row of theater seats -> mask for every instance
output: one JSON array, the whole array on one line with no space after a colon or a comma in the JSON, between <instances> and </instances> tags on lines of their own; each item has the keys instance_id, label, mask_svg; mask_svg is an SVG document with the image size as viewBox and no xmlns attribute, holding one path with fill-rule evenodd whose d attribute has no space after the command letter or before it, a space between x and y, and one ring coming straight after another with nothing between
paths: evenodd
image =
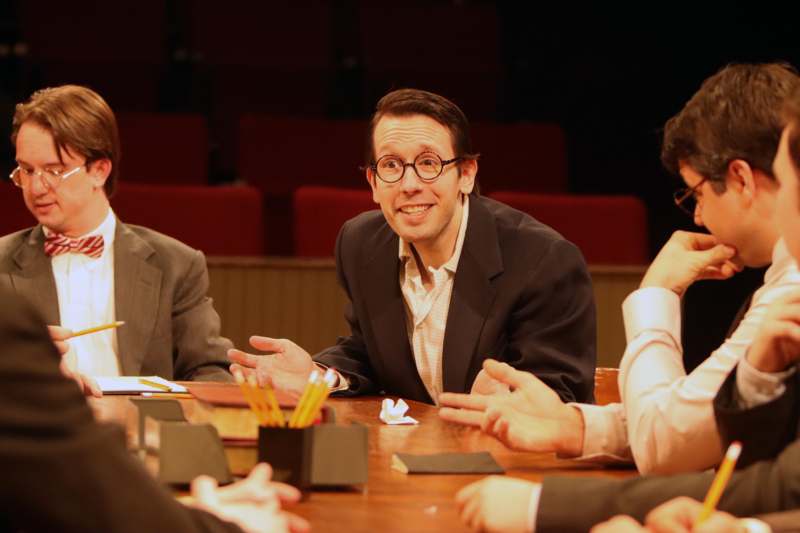
<instances>
[{"instance_id":1,"label":"row of theater seats","mask_svg":"<svg viewBox=\"0 0 800 533\"><path fill-rule=\"evenodd\" d=\"M246 115L241 120L234 138L226 140L229 145L237 147L237 177L269 195L290 195L298 186L317 185L343 187L362 187L364 178L365 141L368 121L286 118L263 115ZM208 183L209 128L204 116L193 114L119 113L118 120L123 151L122 174L125 182L204 185ZM568 175L565 136L559 125L548 123L515 123L474 122L471 128L474 148L480 153L480 175L492 177L482 185L485 190L518 190L534 192L566 192Z\"/></svg>"},{"instance_id":2,"label":"row of theater seats","mask_svg":"<svg viewBox=\"0 0 800 533\"><path fill-rule=\"evenodd\" d=\"M294 255L301 257L327 257L332 255L338 230L345 221L362 212L375 208L368 189L342 189L326 187L299 187L293 194L293 219L280 226L266 225L264 197L253 187L164 186L121 183L112 205L119 218L128 223L144 225L168 234L204 251L207 255L256 256L265 254L269 240L282 233L293 237ZM637 265L648 261L647 216L643 203L634 197L549 195L499 191L487 195L525 212L553 227L578 246L589 264ZM0 236L30 226L35 222L25 207L19 189L10 184L0 184Z\"/></svg>"},{"instance_id":3,"label":"row of theater seats","mask_svg":"<svg viewBox=\"0 0 800 533\"><path fill-rule=\"evenodd\" d=\"M359 188L364 187L365 139L369 122L363 120L340 120L285 118L263 115L246 115L240 121L237 130L225 139L226 149L236 148L236 176L239 181L255 187L265 196L267 228L283 226L292 218L292 195L297 188L304 186ZM474 148L480 155L479 181L484 192L508 190L542 193L565 193L568 189L567 151L565 134L559 125L548 123L515 123L474 122L471 129ZM209 125L201 114L118 113L118 119L123 150L121 166L122 180L134 183L206 185L209 181ZM290 233L282 233L269 240L267 252L276 255L290 255L293 248Z\"/></svg>"}]
</instances>

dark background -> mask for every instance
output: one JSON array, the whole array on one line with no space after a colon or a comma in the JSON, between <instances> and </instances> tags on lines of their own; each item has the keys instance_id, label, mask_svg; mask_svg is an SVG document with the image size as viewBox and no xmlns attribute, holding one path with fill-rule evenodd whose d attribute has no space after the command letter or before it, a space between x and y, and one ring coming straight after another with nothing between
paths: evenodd
<instances>
[{"instance_id":1,"label":"dark background","mask_svg":"<svg viewBox=\"0 0 800 533\"><path fill-rule=\"evenodd\" d=\"M268 2L232 0L79 1L7 1L0 3L0 112L3 136L7 136L14 104L42 86L69 83L89 84L105 97L115 111L195 112L206 116L210 124L209 173L211 184L237 180L234 158L238 115L248 111L304 117L367 118L379 97L392 88L408 86L434 90L457 102L472 120L557 122L567 134L570 193L634 194L644 200L649 210L651 252L655 253L675 228L691 228L690 221L672 206L671 193L680 183L661 169L659 161L660 128L709 76L727 63L782 60L800 66L797 9L763 3L682 4L673 2L582 5L574 2L490 2L472 1L388 2L367 0ZM750 274L730 283L699 284L686 299L699 302L685 321L716 319L722 329L760 274ZM4 169L14 167L10 143L0 143ZM691 350L707 354L704 345ZM710 346L719 341L706 334Z\"/></svg>"}]
</instances>

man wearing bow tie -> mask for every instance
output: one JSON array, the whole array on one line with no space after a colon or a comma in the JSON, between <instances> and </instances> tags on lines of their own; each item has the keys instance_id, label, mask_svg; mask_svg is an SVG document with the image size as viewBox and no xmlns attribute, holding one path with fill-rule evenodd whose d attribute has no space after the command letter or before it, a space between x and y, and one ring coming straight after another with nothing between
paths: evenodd
<instances>
[{"instance_id":1,"label":"man wearing bow tie","mask_svg":"<svg viewBox=\"0 0 800 533\"><path fill-rule=\"evenodd\" d=\"M121 320L125 326L71 339L63 364L70 372L83 376L156 375L175 380L228 380L226 352L232 343L219 336L220 320L207 296L208 276L203 254L173 239L143 227L124 224L117 219L109 204L119 172L120 146L114 113L99 95L84 87L70 85L41 90L16 107L12 128L17 165L9 177L20 188L27 208L39 222L37 226L0 238L0 284L9 286L34 304L50 324L55 341L73 331Z\"/></svg>"}]
</instances>

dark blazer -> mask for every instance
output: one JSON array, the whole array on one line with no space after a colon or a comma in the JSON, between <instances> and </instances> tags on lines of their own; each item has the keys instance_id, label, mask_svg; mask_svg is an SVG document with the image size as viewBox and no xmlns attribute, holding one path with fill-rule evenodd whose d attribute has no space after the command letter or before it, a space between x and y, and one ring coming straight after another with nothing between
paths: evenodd
<instances>
[{"instance_id":1,"label":"dark blazer","mask_svg":"<svg viewBox=\"0 0 800 533\"><path fill-rule=\"evenodd\" d=\"M596 338L595 307L591 282L581 252L553 230L521 212L487 198L471 196L465 238L454 281L443 347L443 390L468 393L484 359L493 358L537 375L566 401L592 402ZM314 360L337 369L351 380L350 394L372 394L382 392L424 402L432 402L417 371L405 324L406 316L399 280L398 238L379 211L366 212L344 224L336 243L336 262L339 281L350 298L345 313L352 335L339 338L337 345L318 353Z\"/></svg>"},{"instance_id":2,"label":"dark blazer","mask_svg":"<svg viewBox=\"0 0 800 533\"><path fill-rule=\"evenodd\" d=\"M0 487L0 531L57 532L242 532L237 526L221 521L210 514L183 506L151 477L124 447L125 439L120 428L95 422L91 411L76 384L62 375L57 367L60 358L49 337L42 318L20 297L0 288L0 454L0 471L4 474Z\"/></svg>"},{"instance_id":3,"label":"dark blazer","mask_svg":"<svg viewBox=\"0 0 800 533\"><path fill-rule=\"evenodd\" d=\"M186 380L232 380L228 370L227 350L233 345L230 341L220 336L220 319L207 295L209 283L204 254L174 239L143 227L123 224L118 219L114 242L114 273L115 319L127 322L117 332L120 366L122 375L158 375L167 379ZM41 225L0 237L0 287L7 287L32 302L48 324L60 324L57 292L50 259L43 251L44 234Z\"/></svg>"},{"instance_id":4,"label":"dark blazer","mask_svg":"<svg viewBox=\"0 0 800 533\"><path fill-rule=\"evenodd\" d=\"M724 444L733 439L743 441L743 453L718 505L718 509L743 517L776 512L763 518L773 526L775 532L797 531L800 520L800 437L798 433L798 393L800 382L797 373L787 383L787 393L774 401L749 410L742 410L736 405L735 368L715 397L715 415ZM621 482L612 480L561 478L545 478L537 520L537 533L554 532L586 531L593 525L617 514L629 514L641 520L652 508L676 496L689 496L702 501L714 477L713 471L664 477L649 476ZM575 501L581 501L580 512L575 512Z\"/></svg>"}]
</instances>

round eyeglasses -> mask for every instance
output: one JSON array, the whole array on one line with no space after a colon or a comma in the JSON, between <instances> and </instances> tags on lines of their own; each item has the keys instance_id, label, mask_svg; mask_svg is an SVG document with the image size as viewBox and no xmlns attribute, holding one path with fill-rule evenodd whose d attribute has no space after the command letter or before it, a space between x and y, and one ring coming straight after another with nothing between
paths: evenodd
<instances>
[{"instance_id":1,"label":"round eyeglasses","mask_svg":"<svg viewBox=\"0 0 800 533\"><path fill-rule=\"evenodd\" d=\"M422 180L426 182L431 182L437 179L442 173L445 166L463 159L459 157L443 161L437 154L425 152L417 156L412 163L406 163L400 157L393 155L387 155L383 156L370 166L370 167L380 179L386 183L395 183L401 180L407 167L412 167L417 176Z\"/></svg>"},{"instance_id":2,"label":"round eyeglasses","mask_svg":"<svg viewBox=\"0 0 800 533\"><path fill-rule=\"evenodd\" d=\"M14 184L18 187L23 188L30 186L31 181L35 176L39 176L46 187L54 191L59 186L61 182L65 180L82 168L83 164L68 171L64 171L56 169L44 169L36 171L18 166L10 173L9 177Z\"/></svg>"},{"instance_id":3,"label":"round eyeglasses","mask_svg":"<svg viewBox=\"0 0 800 533\"><path fill-rule=\"evenodd\" d=\"M674 204L691 217L694 217L697 204L697 191L708 178L704 178L692 187L685 187L678 190L673 193Z\"/></svg>"}]
</instances>

